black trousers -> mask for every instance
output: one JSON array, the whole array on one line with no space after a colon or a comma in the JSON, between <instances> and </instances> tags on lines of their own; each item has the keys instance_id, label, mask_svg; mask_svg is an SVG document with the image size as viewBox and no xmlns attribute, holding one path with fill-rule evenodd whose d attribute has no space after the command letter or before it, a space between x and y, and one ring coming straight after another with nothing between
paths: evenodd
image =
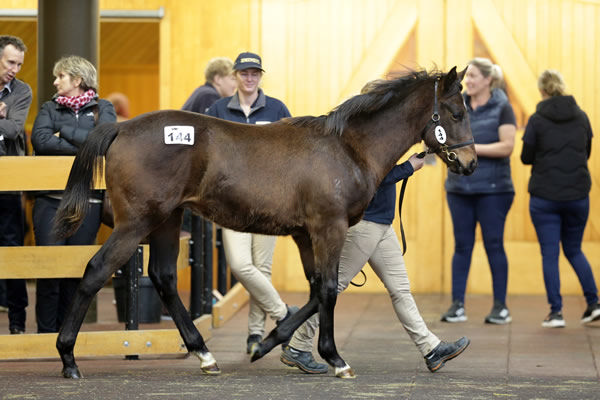
<instances>
[{"instance_id":1,"label":"black trousers","mask_svg":"<svg viewBox=\"0 0 600 400\"><path fill-rule=\"evenodd\" d=\"M59 245L89 245L94 243L101 221L102 204L90 203L90 208L80 228L69 238L58 241L53 240L50 234L54 217L58 208L60 200L41 195L35 201L33 211L33 221L36 244L40 246ZM38 333L47 333L58 332L66 315L80 280L79 278L58 278L54 279L38 279L36 283L36 317Z\"/></svg>"},{"instance_id":2,"label":"black trousers","mask_svg":"<svg viewBox=\"0 0 600 400\"><path fill-rule=\"evenodd\" d=\"M25 226L24 213L20 194L0 194L0 246L23 246ZM6 290L5 294L6 300L6 305L9 310L8 314L9 320L9 329L25 330L26 316L26 309L28 302L26 283L24 279L7 279L5 282Z\"/></svg>"}]
</instances>

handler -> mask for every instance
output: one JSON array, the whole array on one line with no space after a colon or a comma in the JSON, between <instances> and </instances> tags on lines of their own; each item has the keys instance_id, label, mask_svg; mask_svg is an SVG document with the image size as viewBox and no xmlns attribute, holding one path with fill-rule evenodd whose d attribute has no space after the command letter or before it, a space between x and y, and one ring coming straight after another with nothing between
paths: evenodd
<instances>
[{"instance_id":1,"label":"handler","mask_svg":"<svg viewBox=\"0 0 600 400\"><path fill-rule=\"evenodd\" d=\"M391 225L395 214L396 183L407 178L423 166L424 160L413 154L408 161L394 167L384 178L359 223L349 228L341 253L338 274L338 294L346 289L353 277L357 275L367 262L384 284L391 298L393 306L399 320L425 359L426 366L432 373L444 366L445 362L459 355L466 349L470 342L465 336L453 343L443 342L428 329L418 310L410 289L410 285L399 241ZM312 352L312 340L320 323L316 313L297 329L289 343L284 349L280 358L285 365L297 367L308 374L321 374L327 372L329 366L315 361ZM379 81L366 84L361 93L365 93L372 89Z\"/></svg>"}]
</instances>

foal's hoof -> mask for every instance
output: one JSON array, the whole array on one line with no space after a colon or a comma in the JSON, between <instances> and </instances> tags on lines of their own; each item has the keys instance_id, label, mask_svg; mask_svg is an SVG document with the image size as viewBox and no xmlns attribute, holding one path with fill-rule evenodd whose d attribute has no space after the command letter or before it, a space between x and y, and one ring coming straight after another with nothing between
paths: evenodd
<instances>
[{"instance_id":1,"label":"foal's hoof","mask_svg":"<svg viewBox=\"0 0 600 400\"><path fill-rule=\"evenodd\" d=\"M221 374L221 371L215 362L214 364L212 364L204 366L201 367L202 372L209 375L217 375Z\"/></svg>"},{"instance_id":2,"label":"foal's hoof","mask_svg":"<svg viewBox=\"0 0 600 400\"><path fill-rule=\"evenodd\" d=\"M62 373L64 378L71 379L79 379L83 377L77 367L64 367Z\"/></svg>"},{"instance_id":3,"label":"foal's hoof","mask_svg":"<svg viewBox=\"0 0 600 400\"><path fill-rule=\"evenodd\" d=\"M336 367L335 371L336 373L336 377L343 379L352 379L356 378L356 375L355 375L353 370L347 365L345 367L339 368Z\"/></svg>"},{"instance_id":4,"label":"foal's hoof","mask_svg":"<svg viewBox=\"0 0 600 400\"><path fill-rule=\"evenodd\" d=\"M251 362L253 362L261 358L262 358L263 354L262 353L262 348L260 343L254 343L251 348L250 354L251 358Z\"/></svg>"}]
</instances>

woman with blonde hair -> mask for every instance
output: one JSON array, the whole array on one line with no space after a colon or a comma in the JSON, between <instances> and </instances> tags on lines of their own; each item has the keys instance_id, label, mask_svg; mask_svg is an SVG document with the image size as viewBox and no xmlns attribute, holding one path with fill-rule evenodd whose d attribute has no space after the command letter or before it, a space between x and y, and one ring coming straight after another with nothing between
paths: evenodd
<instances>
[{"instance_id":1,"label":"woman with blonde hair","mask_svg":"<svg viewBox=\"0 0 600 400\"><path fill-rule=\"evenodd\" d=\"M592 130L587 115L578 106L574 98L566 93L566 86L560 73L555 70L544 70L538 80L538 88L543 99L538 104L535 112L528 121L523 139L522 163L532 165L528 188L530 195L530 216L535 227L542 254L543 275L550 309L550 313L542 323L543 327L555 328L565 326L562 311L562 299L560 293L559 262L560 242L566 257L579 279L588 306L581 318L582 325L600 319L600 308L595 280L589 263L581 248L582 239L589 212L589 195L591 180L587 164L591 150Z\"/></svg>"},{"instance_id":2,"label":"woman with blonde hair","mask_svg":"<svg viewBox=\"0 0 600 400\"><path fill-rule=\"evenodd\" d=\"M475 238L476 224L480 225L484 244L492 275L494 303L491 312L485 319L485 323L504 324L511 322L511 317L506 304L506 297L508 273L508 263L503 244L503 237L506 218L514 197L514 190L511 177L510 156L513 150L516 127L515 115L504 90L504 81L500 67L494 64L488 58L475 58L469 62L465 76L466 93L464 94L478 159L478 167L471 176L462 176L449 171L445 185L448 203L451 214L455 239L455 247L452 262L452 305L440 319L445 322L462 322L467 320L464 304L466 287Z\"/></svg>"},{"instance_id":3,"label":"woman with blonde hair","mask_svg":"<svg viewBox=\"0 0 600 400\"><path fill-rule=\"evenodd\" d=\"M58 92L51 100L44 103L37 116L32 130L31 141L36 155L75 155L95 126L102 123L117 121L113 105L108 101L97 97L97 75L95 67L87 60L78 56L66 56L56 62L53 71L55 78L53 83ZM90 209L82 225L73 236L61 241L54 241L50 234L53 219L59 205L62 195L62 191L48 191L39 193L36 197L33 210L33 222L36 245L93 245L100 225L102 208L102 193L96 190L89 200ZM68 278L38 279L36 291L36 319L39 333L47 333L58 332L80 279Z\"/></svg>"}]
</instances>

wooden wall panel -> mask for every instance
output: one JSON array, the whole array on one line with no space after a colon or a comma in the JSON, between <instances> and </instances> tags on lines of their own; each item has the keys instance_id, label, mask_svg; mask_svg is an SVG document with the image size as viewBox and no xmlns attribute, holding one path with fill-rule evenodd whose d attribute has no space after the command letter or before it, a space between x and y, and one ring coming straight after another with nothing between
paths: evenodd
<instances>
[{"instance_id":1,"label":"wooden wall panel","mask_svg":"<svg viewBox=\"0 0 600 400\"><path fill-rule=\"evenodd\" d=\"M232 0L225 5L219 2L171 0L100 0L101 9L122 10L157 9L164 6L164 17L158 22L158 32L143 45L127 50L128 40L118 40L132 26L125 21L109 21L116 24L124 22L121 33L109 33L113 25L102 24L106 42L102 43L101 88L103 94L120 87L133 91L142 98L134 103L146 112L148 108L179 108L194 89L204 82L203 71L207 61L216 56L234 57L243 50L255 51L262 55L266 72L263 85L266 92L284 101L294 115L317 115L326 113L346 98L358 92L365 82L408 67L463 67L472 56L487 56L503 67L520 128L511 160L517 194L508 218L505 236L510 266L509 293L544 293L536 235L529 219L527 185L530 170L519 161L522 130L539 99L536 86L537 75L545 68L559 69L564 75L569 90L588 114L597 135L600 130L600 79L596 76L600 67L600 3L596 1L572 0L374 0L309 0L284 2L276 0ZM406 260L414 292L449 291L453 235L443 187L446 171L439 160L410 179L403 214L409 247ZM596 274L600 276L600 263L596 262L600 240L600 174L600 142L595 138L590 163L592 173L591 212L584 245ZM307 288L295 246L289 238L280 238L277 245L273 278L278 288L285 290L303 290ZM35 85L35 32L21 21L0 19L0 30L6 29L24 36L30 49L21 78ZM489 267L479 240L474 255L468 291L480 293L490 293ZM565 261L561 259L563 293L581 293ZM36 8L36 0L5 0L2 8ZM382 290L375 277L369 277L369 284L361 290ZM145 62L150 58L159 58L154 62ZM116 46L106 49L107 42Z\"/></svg>"}]
</instances>

